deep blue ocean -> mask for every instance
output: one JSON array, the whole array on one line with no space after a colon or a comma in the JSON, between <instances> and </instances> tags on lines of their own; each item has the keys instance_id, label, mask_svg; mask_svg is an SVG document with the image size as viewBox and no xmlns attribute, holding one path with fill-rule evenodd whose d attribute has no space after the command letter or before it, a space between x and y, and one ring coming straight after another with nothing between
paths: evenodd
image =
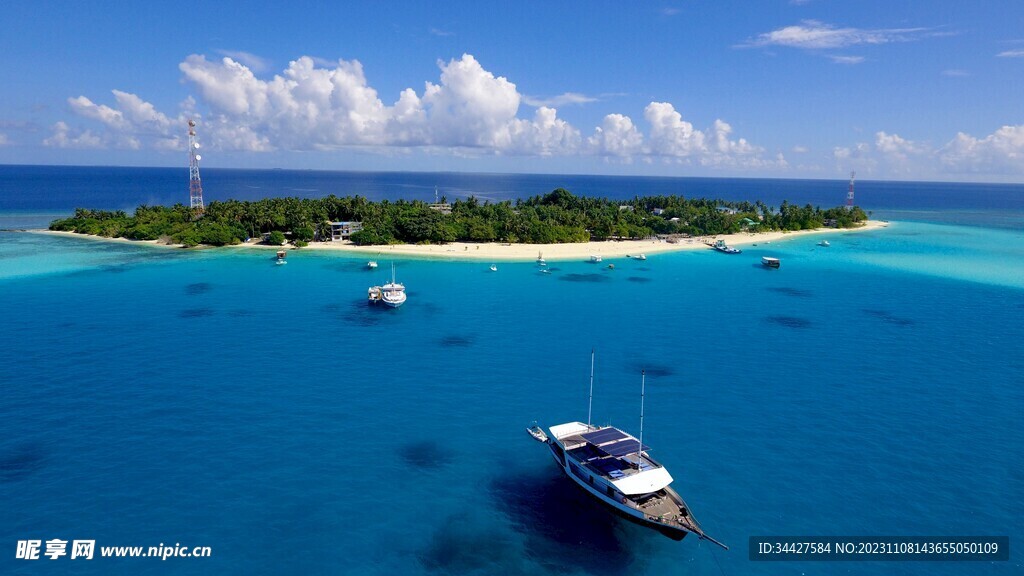
<instances>
[{"instance_id":1,"label":"deep blue ocean","mask_svg":"<svg viewBox=\"0 0 1024 576\"><path fill-rule=\"evenodd\" d=\"M1024 574L1021 540L1024 510L1024 185L857 182L858 204L891 224L882 230L799 237L745 249L739 257L699 251L617 260L613 271L580 261L551 262L552 275L540 274L533 263L504 263L492 274L485 263L405 258L394 262L410 298L398 311L366 306L365 290L385 275L365 270L365 259L305 251L291 252L288 266L274 266L266 252L240 249L184 250L10 231L0 232L0 502L0 574L693 574L894 574ZM846 181L206 170L206 199L362 194L372 199L459 197L498 199L541 194L562 186L578 194L614 197L661 194L837 205L845 201ZM546 449L526 436L524 427L586 419L591 348L596 349L594 420L638 431L641 369L647 370L644 437L707 532L731 546L727 552L690 537L678 543L612 515L561 475ZM187 171L164 169L0 166L0 229L37 228L78 206L114 209L187 200ZM1010 536L1009 562L751 562L748 537L767 536ZM95 539L97 546L210 546L210 558L172 558L16 560L16 543L28 539ZM782 259L781 270L765 270L757 262L767 253Z\"/></svg>"}]
</instances>

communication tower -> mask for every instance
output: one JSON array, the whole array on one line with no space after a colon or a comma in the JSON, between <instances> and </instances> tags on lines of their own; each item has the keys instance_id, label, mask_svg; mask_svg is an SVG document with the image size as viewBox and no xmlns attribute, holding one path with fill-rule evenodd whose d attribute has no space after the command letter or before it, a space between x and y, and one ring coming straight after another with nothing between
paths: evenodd
<instances>
[{"instance_id":1,"label":"communication tower","mask_svg":"<svg viewBox=\"0 0 1024 576\"><path fill-rule=\"evenodd\" d=\"M188 121L189 130L188 132L189 138L188 142L189 154L189 178L190 206L197 214L201 214L204 210L204 206L199 166L201 155L197 152L200 146L196 139L196 135L195 128L196 124L194 120L190 119Z\"/></svg>"},{"instance_id":2,"label":"communication tower","mask_svg":"<svg viewBox=\"0 0 1024 576\"><path fill-rule=\"evenodd\" d=\"M846 205L847 209L852 209L854 205L854 190L855 176L855 172L852 171L849 183Z\"/></svg>"}]
</instances>

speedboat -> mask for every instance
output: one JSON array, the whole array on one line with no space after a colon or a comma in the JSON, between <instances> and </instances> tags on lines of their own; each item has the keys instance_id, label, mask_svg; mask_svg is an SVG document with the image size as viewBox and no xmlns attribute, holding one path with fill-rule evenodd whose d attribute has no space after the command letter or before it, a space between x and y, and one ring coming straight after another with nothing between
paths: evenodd
<instances>
[{"instance_id":1,"label":"speedboat","mask_svg":"<svg viewBox=\"0 0 1024 576\"><path fill-rule=\"evenodd\" d=\"M740 249L730 247L726 245L724 240L720 239L719 238L713 246L714 249L720 252L728 254L737 254L742 253Z\"/></svg>"},{"instance_id":2,"label":"speedboat","mask_svg":"<svg viewBox=\"0 0 1024 576\"><path fill-rule=\"evenodd\" d=\"M818 243L818 246L827 247L831 246L830 245L829 241L825 240L823 240Z\"/></svg>"},{"instance_id":3,"label":"speedboat","mask_svg":"<svg viewBox=\"0 0 1024 576\"><path fill-rule=\"evenodd\" d=\"M395 277L394 263L392 266L392 278L391 282L385 284L380 288L381 292L381 301L389 307L396 308L405 303L407 298L404 285L396 282Z\"/></svg>"},{"instance_id":4,"label":"speedboat","mask_svg":"<svg viewBox=\"0 0 1024 576\"><path fill-rule=\"evenodd\" d=\"M624 517L638 524L655 529L675 540L680 540L691 533L727 549L727 547L706 534L695 519L688 505L670 485L674 481L668 469L648 454L650 447L643 444L643 402L641 399L641 426L640 439L614 426L597 426L574 421L549 427L549 434L544 434L537 425L527 430L534 439L547 445L557 466L583 490Z\"/></svg>"},{"instance_id":5,"label":"speedboat","mask_svg":"<svg viewBox=\"0 0 1024 576\"><path fill-rule=\"evenodd\" d=\"M286 258L287 254L285 250L281 250L277 252L275 264L280 265L287 264Z\"/></svg>"},{"instance_id":6,"label":"speedboat","mask_svg":"<svg viewBox=\"0 0 1024 576\"><path fill-rule=\"evenodd\" d=\"M491 266L490 264L489 270L493 272L496 272L498 269L496 265L492 264Z\"/></svg>"},{"instance_id":7,"label":"speedboat","mask_svg":"<svg viewBox=\"0 0 1024 576\"><path fill-rule=\"evenodd\" d=\"M598 263L602 262L602 256L598 255L591 255L590 258L590 262L594 263Z\"/></svg>"},{"instance_id":8,"label":"speedboat","mask_svg":"<svg viewBox=\"0 0 1024 576\"><path fill-rule=\"evenodd\" d=\"M635 259L640 260L646 260L647 258L645 254L642 253L634 257Z\"/></svg>"},{"instance_id":9,"label":"speedboat","mask_svg":"<svg viewBox=\"0 0 1024 576\"><path fill-rule=\"evenodd\" d=\"M372 286L368 288L368 304L376 304L382 301L382 293L381 286Z\"/></svg>"},{"instance_id":10,"label":"speedboat","mask_svg":"<svg viewBox=\"0 0 1024 576\"><path fill-rule=\"evenodd\" d=\"M761 262L765 267L779 269L781 264L779 258L764 256L761 258Z\"/></svg>"},{"instance_id":11,"label":"speedboat","mask_svg":"<svg viewBox=\"0 0 1024 576\"><path fill-rule=\"evenodd\" d=\"M542 442L548 442L548 437L543 431L539 425L538 426L535 421L532 425L527 428L528 434L536 440Z\"/></svg>"},{"instance_id":12,"label":"speedboat","mask_svg":"<svg viewBox=\"0 0 1024 576\"><path fill-rule=\"evenodd\" d=\"M375 261L368 261L366 265L367 268L373 270L371 269L375 269L378 267L378 263Z\"/></svg>"},{"instance_id":13,"label":"speedboat","mask_svg":"<svg viewBox=\"0 0 1024 576\"><path fill-rule=\"evenodd\" d=\"M539 266L546 266L546 262L544 258L543 257L541 252L539 252L538 255L536 262Z\"/></svg>"}]
</instances>

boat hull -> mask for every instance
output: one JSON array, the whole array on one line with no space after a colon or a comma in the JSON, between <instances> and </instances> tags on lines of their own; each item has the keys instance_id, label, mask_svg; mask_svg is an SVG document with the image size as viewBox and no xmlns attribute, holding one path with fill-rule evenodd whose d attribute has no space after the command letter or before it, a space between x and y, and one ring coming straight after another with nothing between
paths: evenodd
<instances>
[{"instance_id":1,"label":"boat hull","mask_svg":"<svg viewBox=\"0 0 1024 576\"><path fill-rule=\"evenodd\" d=\"M549 439L547 443L551 451L556 464L569 479L574 482L577 486L609 508L619 516L639 525L656 530L662 534L676 541L680 541L690 532L681 527L666 525L656 521L649 520L643 512L636 510L616 501L597 490L572 473L568 467L568 459L564 455L560 459L558 452L562 449Z\"/></svg>"}]
</instances>

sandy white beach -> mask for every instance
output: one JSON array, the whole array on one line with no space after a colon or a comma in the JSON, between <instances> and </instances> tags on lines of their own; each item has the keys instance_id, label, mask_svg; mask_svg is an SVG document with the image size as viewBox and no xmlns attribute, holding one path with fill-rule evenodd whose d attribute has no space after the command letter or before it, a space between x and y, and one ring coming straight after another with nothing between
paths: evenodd
<instances>
[{"instance_id":1,"label":"sandy white beach","mask_svg":"<svg viewBox=\"0 0 1024 576\"><path fill-rule=\"evenodd\" d=\"M346 242L314 242L300 249L287 244L284 249L295 250L321 250L368 256L398 256L497 261L534 261L540 253L548 261L588 259L592 255L611 258L690 250L708 250L711 243L722 238L728 246L741 246L779 241L814 234L836 234L872 230L888 226L887 222L872 220L857 228L847 229L824 228L791 232L742 233L681 239L677 244L658 240L632 240L558 244L465 243L459 242L437 245L413 245L405 244L370 246L359 246ZM37 230L32 232L113 242L121 242L168 247L181 247L153 241L138 241L119 238L106 238L67 232ZM254 249L273 250L283 248L251 242L223 248L228 249Z\"/></svg>"}]
</instances>

